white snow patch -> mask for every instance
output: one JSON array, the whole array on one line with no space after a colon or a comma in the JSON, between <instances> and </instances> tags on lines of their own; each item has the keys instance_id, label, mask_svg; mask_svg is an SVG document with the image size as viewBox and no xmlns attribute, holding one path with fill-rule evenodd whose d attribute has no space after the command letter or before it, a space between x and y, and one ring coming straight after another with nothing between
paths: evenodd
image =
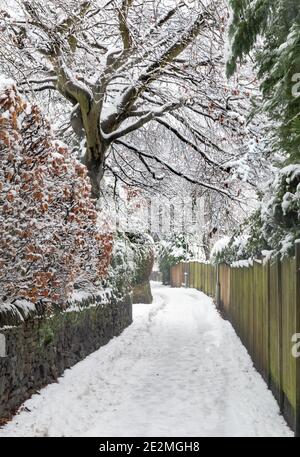
<instances>
[{"instance_id":1,"label":"white snow patch","mask_svg":"<svg viewBox=\"0 0 300 457\"><path fill-rule=\"evenodd\" d=\"M0 90L1 92L6 90L6 89L10 88L15 85L15 83L13 79L9 78L2 74L0 74Z\"/></svg>"},{"instance_id":2,"label":"white snow patch","mask_svg":"<svg viewBox=\"0 0 300 457\"><path fill-rule=\"evenodd\" d=\"M9 436L93 436L100 437L203 436L293 436L280 413L278 405L262 378L256 371L248 354L230 324L220 317L211 299L202 293L192 289L173 289L153 284L154 301L152 305L134 304L134 322L122 334L69 370L55 383L47 386L25 403L19 414L0 431L0 437Z\"/></svg>"},{"instance_id":3,"label":"white snow patch","mask_svg":"<svg viewBox=\"0 0 300 457\"><path fill-rule=\"evenodd\" d=\"M216 241L211 251L210 258L212 259L223 251L228 245L230 241L230 237L229 236L225 236L220 239Z\"/></svg>"},{"instance_id":4,"label":"white snow patch","mask_svg":"<svg viewBox=\"0 0 300 457\"><path fill-rule=\"evenodd\" d=\"M246 260L241 260L232 262L230 265L231 267L236 268L243 268L253 266L253 259L244 259Z\"/></svg>"},{"instance_id":5,"label":"white snow patch","mask_svg":"<svg viewBox=\"0 0 300 457\"><path fill-rule=\"evenodd\" d=\"M19 299L14 302L15 306L17 306L18 310L23 310L21 311L25 314L24 315L26 319L30 314L30 313L34 313L36 309L35 304L27 300L23 299Z\"/></svg>"}]
</instances>

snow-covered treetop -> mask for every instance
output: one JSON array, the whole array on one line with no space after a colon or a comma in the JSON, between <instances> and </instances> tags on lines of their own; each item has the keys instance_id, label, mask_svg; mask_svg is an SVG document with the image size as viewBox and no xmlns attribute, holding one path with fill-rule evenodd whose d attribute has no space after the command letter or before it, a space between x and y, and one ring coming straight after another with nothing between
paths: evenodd
<instances>
[{"instance_id":1,"label":"snow-covered treetop","mask_svg":"<svg viewBox=\"0 0 300 457\"><path fill-rule=\"evenodd\" d=\"M230 182L241 179L251 184L255 179L255 167L248 166L251 161L248 145L251 138L258 147L258 130L255 125L247 126L245 117L253 85L248 77L238 79L229 85L224 76L224 42L228 17L227 3L223 0L165 1L156 0L144 1L131 0L95 1L52 0L48 2L17 0L12 4L1 0L0 22L3 31L1 42L3 68L17 80L25 92L33 94L51 90L53 102L62 104L62 98L71 104L71 124L77 136L92 182L95 195L99 196L99 182L105 171L123 183L147 185L147 177L151 184L166 174L171 174L186 178L189 183L230 196L238 197L239 190ZM182 153L175 164L160 154L172 143ZM149 131L154 132L151 143L145 142ZM59 116L65 109L55 109L55 116ZM64 119L63 132L69 132ZM203 177L198 173L203 169Z\"/></svg>"}]
</instances>

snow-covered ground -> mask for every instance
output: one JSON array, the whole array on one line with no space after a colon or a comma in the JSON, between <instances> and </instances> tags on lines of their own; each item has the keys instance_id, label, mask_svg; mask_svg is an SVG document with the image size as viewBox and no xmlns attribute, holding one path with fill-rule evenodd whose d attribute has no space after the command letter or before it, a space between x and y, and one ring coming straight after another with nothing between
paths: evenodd
<instances>
[{"instance_id":1,"label":"snow-covered ground","mask_svg":"<svg viewBox=\"0 0 300 457\"><path fill-rule=\"evenodd\" d=\"M24 404L21 412L0 431L0 436L159 436L293 436L281 415L276 402L260 376L255 370L247 353L230 324L221 318L213 305L212 300L202 293L191 289L173 289L153 284L154 301L153 305L134 305L134 323L117 338L66 372L58 382L43 389Z\"/></svg>"}]
</instances>

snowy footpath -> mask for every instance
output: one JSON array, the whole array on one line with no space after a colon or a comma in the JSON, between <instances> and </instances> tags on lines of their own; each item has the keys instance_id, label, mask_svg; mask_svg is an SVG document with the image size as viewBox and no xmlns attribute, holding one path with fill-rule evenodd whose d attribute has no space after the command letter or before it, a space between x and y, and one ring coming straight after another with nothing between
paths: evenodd
<instances>
[{"instance_id":1,"label":"snowy footpath","mask_svg":"<svg viewBox=\"0 0 300 457\"><path fill-rule=\"evenodd\" d=\"M202 293L191 289L172 289L153 283L154 304L150 305L134 305L134 323L119 336L65 373L58 383L49 385L25 403L16 417L0 431L0 436L144 436L173 436L293 436L281 415L276 402L260 375L256 372L248 355L230 324L221 318L213 305L212 300Z\"/></svg>"}]
</instances>

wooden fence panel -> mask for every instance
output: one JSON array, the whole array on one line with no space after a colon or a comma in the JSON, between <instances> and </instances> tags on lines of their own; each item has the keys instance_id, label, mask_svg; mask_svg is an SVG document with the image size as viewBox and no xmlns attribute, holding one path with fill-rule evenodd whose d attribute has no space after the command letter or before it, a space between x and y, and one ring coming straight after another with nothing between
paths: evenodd
<instances>
[{"instance_id":1,"label":"wooden fence panel","mask_svg":"<svg viewBox=\"0 0 300 457\"><path fill-rule=\"evenodd\" d=\"M207 265L205 264L203 264L203 268L204 282L204 292L207 293L208 287L208 272Z\"/></svg>"},{"instance_id":2,"label":"wooden fence panel","mask_svg":"<svg viewBox=\"0 0 300 457\"><path fill-rule=\"evenodd\" d=\"M180 263L172 267L171 268L171 276L170 274L171 280L171 286L174 287L180 287L182 286L183 278L183 265L184 264Z\"/></svg>"},{"instance_id":3,"label":"wooden fence panel","mask_svg":"<svg viewBox=\"0 0 300 457\"><path fill-rule=\"evenodd\" d=\"M190 263L188 262L184 263L183 264L183 271L182 280L182 284L187 286L188 287L192 287L189 285L190 275Z\"/></svg>"},{"instance_id":4,"label":"wooden fence panel","mask_svg":"<svg viewBox=\"0 0 300 457\"><path fill-rule=\"evenodd\" d=\"M196 288L196 262L190 262L189 267L189 287L194 288Z\"/></svg>"},{"instance_id":5,"label":"wooden fence panel","mask_svg":"<svg viewBox=\"0 0 300 457\"><path fill-rule=\"evenodd\" d=\"M212 297L216 295L216 284L217 280L216 273L216 267L214 265L210 265L211 273L211 281L210 294Z\"/></svg>"},{"instance_id":6,"label":"wooden fence panel","mask_svg":"<svg viewBox=\"0 0 300 457\"><path fill-rule=\"evenodd\" d=\"M219 274L220 296L220 303L221 309L225 314L228 318L230 314L230 269L227 265L223 264L219 266Z\"/></svg>"},{"instance_id":7,"label":"wooden fence panel","mask_svg":"<svg viewBox=\"0 0 300 457\"><path fill-rule=\"evenodd\" d=\"M238 319L237 312L238 308L237 304L239 300L239 289L237 285L238 285L239 281L238 277L239 275L239 269L237 268L232 268L232 283L231 292L232 296L231 299L232 307L231 305L232 318L232 322L234 323L237 333L239 336L241 335L242 319Z\"/></svg>"},{"instance_id":8,"label":"wooden fence panel","mask_svg":"<svg viewBox=\"0 0 300 457\"><path fill-rule=\"evenodd\" d=\"M246 273L246 269L243 267L239 268L239 272L240 278L238 285L239 291L239 295L238 310L242 312L243 318L242 340L244 344L248 349L248 352L251 352L250 343L250 336L249 338L250 330L250 304L251 296L249 288L249 277Z\"/></svg>"},{"instance_id":9,"label":"wooden fence panel","mask_svg":"<svg viewBox=\"0 0 300 457\"><path fill-rule=\"evenodd\" d=\"M270 308L270 383L270 387L279 403L281 403L281 371L280 362L282 357L281 324L280 320L281 314L281 298L279 297L280 285L280 267L279 262L273 262L270 266L270 286L269 290Z\"/></svg>"},{"instance_id":10,"label":"wooden fence panel","mask_svg":"<svg viewBox=\"0 0 300 457\"><path fill-rule=\"evenodd\" d=\"M235 268L235 278L236 282L233 284L233 288L236 289L235 297L234 310L235 320L239 337L240 337L243 343L245 343L245 334L246 334L245 330L246 324L247 308L243 305L244 293L246 294L247 292L246 285L243 284L243 269L241 268ZM246 289L243 294L242 285L244 285Z\"/></svg>"},{"instance_id":11,"label":"wooden fence panel","mask_svg":"<svg viewBox=\"0 0 300 457\"><path fill-rule=\"evenodd\" d=\"M209 290L209 295L212 296L214 295L214 291L213 274L213 266L209 264L208 266L209 280L209 287L208 292Z\"/></svg>"},{"instance_id":12,"label":"wooden fence panel","mask_svg":"<svg viewBox=\"0 0 300 457\"><path fill-rule=\"evenodd\" d=\"M295 292L296 314L296 334L300 335L300 240L296 241L295 258L295 275L293 275L295 282ZM296 395L295 416L295 436L300 438L300 358L299 356L295 359L296 367Z\"/></svg>"},{"instance_id":13,"label":"wooden fence panel","mask_svg":"<svg viewBox=\"0 0 300 457\"><path fill-rule=\"evenodd\" d=\"M206 263L207 279L207 295L211 295L211 265L207 264Z\"/></svg>"},{"instance_id":14,"label":"wooden fence panel","mask_svg":"<svg viewBox=\"0 0 300 457\"><path fill-rule=\"evenodd\" d=\"M178 285L177 282L178 270L180 267L180 265L176 266L174 268L174 273L172 286L175 287L179 286Z\"/></svg>"},{"instance_id":15,"label":"wooden fence panel","mask_svg":"<svg viewBox=\"0 0 300 457\"><path fill-rule=\"evenodd\" d=\"M286 259L282 262L281 269L282 301L282 382L282 388L284 396L283 401L284 412L290 424L295 425L296 395L296 358L293 357L292 352L292 337L296 332L296 280L292 281L296 271L296 264L295 259Z\"/></svg>"},{"instance_id":16,"label":"wooden fence panel","mask_svg":"<svg viewBox=\"0 0 300 457\"><path fill-rule=\"evenodd\" d=\"M208 295L210 295L210 266L207 264L205 264L205 272L206 282L206 286L205 293Z\"/></svg>"},{"instance_id":17,"label":"wooden fence panel","mask_svg":"<svg viewBox=\"0 0 300 457\"><path fill-rule=\"evenodd\" d=\"M199 262L197 262L196 267L196 289L201 290L201 263Z\"/></svg>"},{"instance_id":18,"label":"wooden fence panel","mask_svg":"<svg viewBox=\"0 0 300 457\"><path fill-rule=\"evenodd\" d=\"M254 363L256 367L259 371L263 371L263 356L264 350L263 327L265 325L264 318L264 282L263 267L262 263L254 262L253 267L253 350L252 354Z\"/></svg>"},{"instance_id":19,"label":"wooden fence panel","mask_svg":"<svg viewBox=\"0 0 300 457\"><path fill-rule=\"evenodd\" d=\"M235 322L236 324L235 315L235 302L236 288L231 286L236 283L236 269L234 268L232 268L230 272L230 277L231 281L230 288L230 300L229 311L230 309L229 317L234 326ZM221 290L222 288L222 283L221 285Z\"/></svg>"},{"instance_id":20,"label":"wooden fence panel","mask_svg":"<svg viewBox=\"0 0 300 457\"><path fill-rule=\"evenodd\" d=\"M263 267L264 286L263 291L263 323L264 321L263 328L263 335L264 347L262 363L263 365L263 370L262 374L269 387L270 381L270 324L270 298L269 294L270 288L270 266L267 262Z\"/></svg>"},{"instance_id":21,"label":"wooden fence panel","mask_svg":"<svg viewBox=\"0 0 300 457\"><path fill-rule=\"evenodd\" d=\"M236 306L236 316L238 323L241 321L242 325L240 329L240 333L241 337L243 343L246 344L247 338L247 331L248 309L247 303L244 297L248 296L248 290L247 283L245 283L244 274L244 268L238 268L238 281L237 285L238 289L238 294Z\"/></svg>"},{"instance_id":22,"label":"wooden fence panel","mask_svg":"<svg viewBox=\"0 0 300 457\"><path fill-rule=\"evenodd\" d=\"M195 278L195 288L199 290L200 290L200 272L201 264L198 262L196 262L195 269L195 273L196 277Z\"/></svg>"},{"instance_id":23,"label":"wooden fence panel","mask_svg":"<svg viewBox=\"0 0 300 457\"><path fill-rule=\"evenodd\" d=\"M199 289L203 291L205 286L204 281L204 268L203 270L204 265L201 263L200 262L199 269Z\"/></svg>"},{"instance_id":24,"label":"wooden fence panel","mask_svg":"<svg viewBox=\"0 0 300 457\"><path fill-rule=\"evenodd\" d=\"M263 375L266 381L268 381L269 372L268 349L269 332L265 330L269 328L268 315L268 266L258 262L254 262L253 269L253 312L254 316L253 323L253 360L256 367Z\"/></svg>"},{"instance_id":25,"label":"wooden fence panel","mask_svg":"<svg viewBox=\"0 0 300 457\"><path fill-rule=\"evenodd\" d=\"M233 268L233 287L231 288L233 295L234 298L233 303L233 320L236 326L238 335L242 335L241 334L242 319L237 317L239 317L238 314L239 306L238 308L239 298L239 289L237 285L239 284L239 278L240 270L237 268Z\"/></svg>"},{"instance_id":26,"label":"wooden fence panel","mask_svg":"<svg viewBox=\"0 0 300 457\"><path fill-rule=\"evenodd\" d=\"M206 289L207 279L206 272L206 268L205 264L202 264L202 286L201 288L204 292L205 294Z\"/></svg>"},{"instance_id":27,"label":"wooden fence panel","mask_svg":"<svg viewBox=\"0 0 300 457\"><path fill-rule=\"evenodd\" d=\"M243 303L245 295L248 294L247 285L244 281L244 271L241 267L236 269L237 283L233 286L237 288L236 304L235 308L236 320L239 331L239 335L243 343L246 344L246 333L247 321L248 311L247 307Z\"/></svg>"},{"instance_id":28,"label":"wooden fence panel","mask_svg":"<svg viewBox=\"0 0 300 457\"><path fill-rule=\"evenodd\" d=\"M250 355L254 358L254 329L255 325L254 318L254 267L250 265L249 269L244 268L244 274L247 279L248 285L248 297L244 295L244 300L247 304L248 301L248 346Z\"/></svg>"}]
</instances>

